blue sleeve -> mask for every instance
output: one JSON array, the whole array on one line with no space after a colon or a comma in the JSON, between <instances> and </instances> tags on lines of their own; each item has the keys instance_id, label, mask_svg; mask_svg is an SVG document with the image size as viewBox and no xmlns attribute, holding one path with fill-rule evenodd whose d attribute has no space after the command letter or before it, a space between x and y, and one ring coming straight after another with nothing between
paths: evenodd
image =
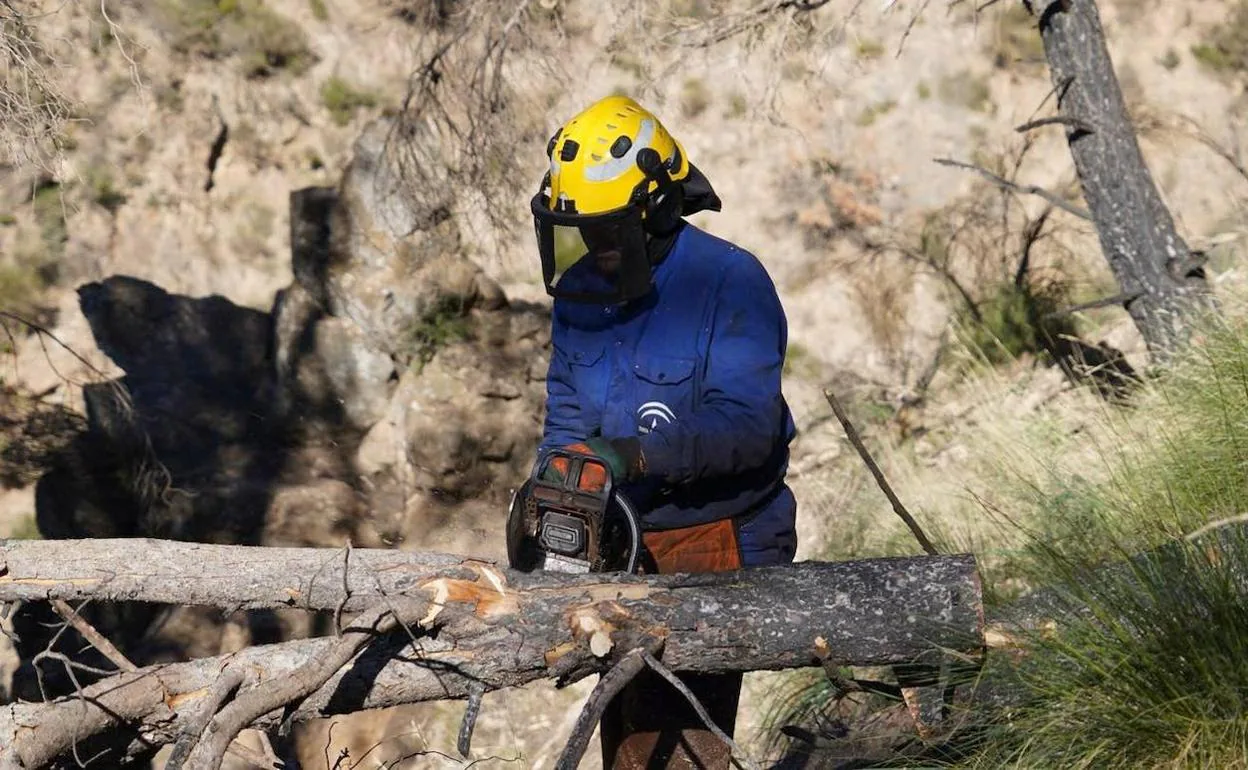
<instances>
[{"instance_id":1,"label":"blue sleeve","mask_svg":"<svg viewBox=\"0 0 1248 770\"><path fill-rule=\"evenodd\" d=\"M762 265L748 254L745 259L729 268L717 294L702 390L694 416L661 426L639 437L648 472L677 484L704 478L729 475L760 467L771 456L785 428L781 378L788 326L774 286Z\"/></svg>"},{"instance_id":2,"label":"blue sleeve","mask_svg":"<svg viewBox=\"0 0 1248 770\"><path fill-rule=\"evenodd\" d=\"M538 449L538 457L550 449L564 446L587 440L581 417L579 402L565 353L564 328L556 313L552 320L552 340L550 361L546 381L545 419L542 440Z\"/></svg>"}]
</instances>

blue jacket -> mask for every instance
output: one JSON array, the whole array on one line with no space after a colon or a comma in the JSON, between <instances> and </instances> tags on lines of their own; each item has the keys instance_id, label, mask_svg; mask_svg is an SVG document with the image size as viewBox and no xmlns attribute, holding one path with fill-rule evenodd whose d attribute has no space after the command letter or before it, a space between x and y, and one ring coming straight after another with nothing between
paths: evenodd
<instances>
[{"instance_id":1,"label":"blue jacket","mask_svg":"<svg viewBox=\"0 0 1248 770\"><path fill-rule=\"evenodd\" d=\"M644 298L620 307L555 300L552 322L552 355L547 380L546 418L540 452L600 436L610 439L638 435L647 466L647 478L623 488L641 512L645 529L668 529L739 516L746 562L792 560L795 502L784 481L795 426L781 391L781 374L787 340L787 322L771 278L753 254L686 224L665 259L654 269L655 289ZM751 559L749 551L762 549L770 554Z\"/></svg>"}]
</instances>

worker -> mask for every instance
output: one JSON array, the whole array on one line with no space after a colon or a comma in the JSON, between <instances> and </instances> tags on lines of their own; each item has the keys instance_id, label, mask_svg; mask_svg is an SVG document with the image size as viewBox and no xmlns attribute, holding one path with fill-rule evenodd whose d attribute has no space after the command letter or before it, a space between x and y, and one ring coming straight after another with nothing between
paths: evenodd
<instances>
[{"instance_id":1,"label":"worker","mask_svg":"<svg viewBox=\"0 0 1248 770\"><path fill-rule=\"evenodd\" d=\"M722 571L792 562L796 549L795 498L784 481L795 424L780 389L788 326L772 280L756 256L685 221L691 213L722 208L711 185L656 116L625 95L599 100L561 126L546 146L550 168L531 204L546 290L553 297L552 336L543 437L537 453L568 447L598 455L641 514L646 561L658 573ZM693 767L728 768L730 753L669 684L647 673L614 699L601 723L604 768ZM722 730L732 735L742 678L731 674L683 676Z\"/></svg>"}]
</instances>

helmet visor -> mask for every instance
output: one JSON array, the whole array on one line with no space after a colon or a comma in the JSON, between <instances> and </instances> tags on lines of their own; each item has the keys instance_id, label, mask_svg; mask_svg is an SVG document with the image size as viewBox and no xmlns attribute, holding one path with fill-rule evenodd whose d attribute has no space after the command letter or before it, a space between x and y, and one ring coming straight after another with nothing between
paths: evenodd
<instances>
[{"instance_id":1,"label":"helmet visor","mask_svg":"<svg viewBox=\"0 0 1248 770\"><path fill-rule=\"evenodd\" d=\"M605 214L583 215L550 211L546 206L544 197L539 195L533 201L533 212L546 289L551 296L577 301L608 304L625 302L645 295L650 290L651 275L640 208L633 206Z\"/></svg>"}]
</instances>

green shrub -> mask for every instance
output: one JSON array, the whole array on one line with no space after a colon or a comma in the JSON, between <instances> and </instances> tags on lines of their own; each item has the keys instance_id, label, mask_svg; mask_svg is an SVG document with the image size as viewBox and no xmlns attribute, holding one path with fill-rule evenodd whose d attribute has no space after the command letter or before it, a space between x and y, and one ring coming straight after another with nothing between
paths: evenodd
<instances>
[{"instance_id":1,"label":"green shrub","mask_svg":"<svg viewBox=\"0 0 1248 770\"><path fill-rule=\"evenodd\" d=\"M1248 0L1241 0L1235 6L1224 23L1212 27L1207 30L1205 39L1191 47L1191 51L1196 60L1210 69L1220 72L1248 72Z\"/></svg>"},{"instance_id":2,"label":"green shrub","mask_svg":"<svg viewBox=\"0 0 1248 770\"><path fill-rule=\"evenodd\" d=\"M783 376L790 376L800 373L809 375L818 365L811 360L810 351L800 342L790 340L785 351L782 372Z\"/></svg>"},{"instance_id":3,"label":"green shrub","mask_svg":"<svg viewBox=\"0 0 1248 770\"><path fill-rule=\"evenodd\" d=\"M310 8L313 16L316 20L324 22L328 20L329 14L325 0L309 0Z\"/></svg>"},{"instance_id":4,"label":"green shrub","mask_svg":"<svg viewBox=\"0 0 1248 770\"><path fill-rule=\"evenodd\" d=\"M898 102L890 99L875 103L865 108L858 116L855 121L856 125L863 127L868 127L875 123L877 119L890 113L896 108Z\"/></svg>"},{"instance_id":5,"label":"green shrub","mask_svg":"<svg viewBox=\"0 0 1248 770\"><path fill-rule=\"evenodd\" d=\"M341 78L334 76L326 80L321 87L321 98L324 105L329 111L336 125L345 126L350 122L358 109L375 107L379 100L374 93L356 88Z\"/></svg>"},{"instance_id":6,"label":"green shrub","mask_svg":"<svg viewBox=\"0 0 1248 770\"><path fill-rule=\"evenodd\" d=\"M858 59L867 60L877 59L883 56L885 52L884 44L877 40L864 38L859 40L856 44L855 49L855 55Z\"/></svg>"},{"instance_id":7,"label":"green shrub","mask_svg":"<svg viewBox=\"0 0 1248 770\"><path fill-rule=\"evenodd\" d=\"M66 204L62 195L62 187L55 183L49 183L38 187L32 200L33 211L38 224L45 253L41 261L55 262L63 256L68 236L68 226L66 218Z\"/></svg>"},{"instance_id":8,"label":"green shrub","mask_svg":"<svg viewBox=\"0 0 1248 770\"><path fill-rule=\"evenodd\" d=\"M941 100L945 103L978 112L991 112L993 106L991 88L986 77L978 76L966 69L958 73L941 77L938 86L938 93Z\"/></svg>"},{"instance_id":9,"label":"green shrub","mask_svg":"<svg viewBox=\"0 0 1248 770\"><path fill-rule=\"evenodd\" d=\"M959 309L956 321L960 339L967 347L983 356L988 362L996 364L1009 362L1024 354L1044 354L1048 341L1075 332L1070 316L1050 316L1067 305L1068 292L1063 284L1053 281L1017 286L1012 283L1004 283L988 290L987 298L978 302L975 311L965 305Z\"/></svg>"},{"instance_id":10,"label":"green shrub","mask_svg":"<svg viewBox=\"0 0 1248 770\"><path fill-rule=\"evenodd\" d=\"M92 201L111 213L115 213L128 199L126 195L116 188L111 172L107 168L100 166L93 166L87 169L86 179Z\"/></svg>"},{"instance_id":11,"label":"green shrub","mask_svg":"<svg viewBox=\"0 0 1248 770\"><path fill-rule=\"evenodd\" d=\"M317 61L301 27L265 5L262 0L161 0L158 10L174 50L216 59L234 55L240 58L244 73L248 77L267 77L283 71L301 75Z\"/></svg>"},{"instance_id":12,"label":"green shrub","mask_svg":"<svg viewBox=\"0 0 1248 770\"><path fill-rule=\"evenodd\" d=\"M1023 3L1010 3L997 16L992 38L988 52L995 66L1002 69L1018 66L1031 66L1042 65L1045 61L1045 52L1037 21L1028 8Z\"/></svg>"},{"instance_id":13,"label":"green shrub","mask_svg":"<svg viewBox=\"0 0 1248 770\"><path fill-rule=\"evenodd\" d=\"M695 118L704 113L710 103L710 94L704 82L698 78L689 78L682 84L680 99L680 104L682 112L686 117Z\"/></svg>"},{"instance_id":14,"label":"green shrub","mask_svg":"<svg viewBox=\"0 0 1248 770\"><path fill-rule=\"evenodd\" d=\"M413 322L404 335L408 347L414 354L417 365L422 367L432 359L438 350L451 344L469 339L471 335L471 328L465 307L459 298L447 296L440 299L417 321Z\"/></svg>"}]
</instances>

